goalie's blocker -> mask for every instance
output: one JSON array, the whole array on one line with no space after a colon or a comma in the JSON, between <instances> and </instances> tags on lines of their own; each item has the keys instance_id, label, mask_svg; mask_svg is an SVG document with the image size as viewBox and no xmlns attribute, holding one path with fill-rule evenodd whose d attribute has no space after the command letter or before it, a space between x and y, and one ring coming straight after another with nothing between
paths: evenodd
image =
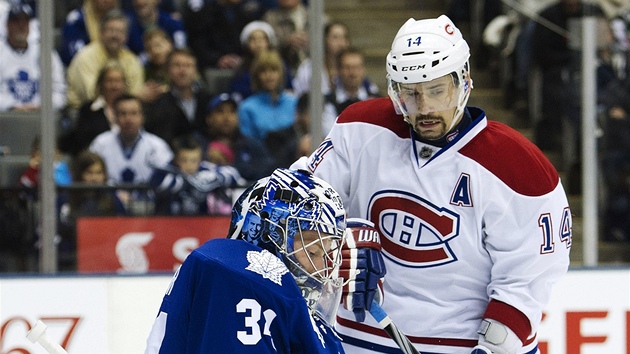
<instances>
[{"instance_id":1,"label":"goalie's blocker","mask_svg":"<svg viewBox=\"0 0 630 354\"><path fill-rule=\"evenodd\" d=\"M342 264L340 268L340 277L345 278L342 299L344 308L353 312L357 321L361 322L365 321L365 311L370 310L372 302L375 298L378 304L382 304L383 297L382 292L382 279L386 273L386 270L381 252L380 234L372 222L364 219L351 218L347 219L346 239L342 251Z\"/></svg>"}]
</instances>

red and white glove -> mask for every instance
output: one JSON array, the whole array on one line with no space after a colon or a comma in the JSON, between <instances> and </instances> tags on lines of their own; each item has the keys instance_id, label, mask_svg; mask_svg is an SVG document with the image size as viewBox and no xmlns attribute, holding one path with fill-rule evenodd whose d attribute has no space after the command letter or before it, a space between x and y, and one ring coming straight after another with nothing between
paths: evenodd
<instances>
[{"instance_id":1,"label":"red and white glove","mask_svg":"<svg viewBox=\"0 0 630 354\"><path fill-rule=\"evenodd\" d=\"M381 305L383 300L382 287L382 279L386 273L385 266L381 252L380 234L372 222L364 219L350 218L347 222L346 239L342 251L342 264L340 268L340 277L344 278L342 301L344 308L353 312L357 321L362 323L365 319L365 311L370 309L374 298Z\"/></svg>"}]
</instances>

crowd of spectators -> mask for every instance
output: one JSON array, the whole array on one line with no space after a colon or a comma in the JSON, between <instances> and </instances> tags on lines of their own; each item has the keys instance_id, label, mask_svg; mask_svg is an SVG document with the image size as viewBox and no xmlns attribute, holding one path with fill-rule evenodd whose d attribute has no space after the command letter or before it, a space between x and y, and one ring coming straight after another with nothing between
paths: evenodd
<instances>
[{"instance_id":1,"label":"crowd of spectators","mask_svg":"<svg viewBox=\"0 0 630 354\"><path fill-rule=\"evenodd\" d=\"M55 181L58 185L91 184L122 188L65 193L59 197L60 219L72 224L77 215L110 215L159 214L163 215L222 214L230 213L230 188L246 185L312 152L308 106L312 66L309 56L307 6L306 0L65 0L65 7L72 6L60 22L52 59L54 109L70 123L59 131ZM509 103L534 132L535 143L545 151L561 150L561 121L567 121L579 136L579 48L570 46L571 22L585 16L596 16L604 21L598 48L598 109L603 136L601 163L606 191L607 238L630 241L630 180L630 76L628 70L630 6L614 0L522 1L530 9L540 2L546 4L529 13L509 8L506 1L501 12L497 1L486 1L485 25L501 15L510 17L499 45L512 64ZM39 110L40 103L39 34L35 0L0 0L0 112ZM324 136L341 111L352 103L382 95L366 75L363 51L352 46L346 25L325 16L324 57L321 75L324 100L322 127ZM538 121L533 121L528 90L530 71L542 72L542 111ZM36 189L38 182L39 151L35 140L29 168L17 183ZM449 13L455 22L470 20L469 14L456 11L470 8L470 1L452 1ZM231 79L217 91L205 73L212 71L227 73ZM125 188L130 185L148 186L137 190ZM85 177L90 168L98 178ZM572 150L579 154L577 137Z\"/></svg>"},{"instance_id":2,"label":"crowd of spectators","mask_svg":"<svg viewBox=\"0 0 630 354\"><path fill-rule=\"evenodd\" d=\"M270 174L276 167L287 167L298 158L312 152L308 106L310 71L307 0L75 0L62 4L69 8L64 21L56 20L58 33L53 54L54 108L64 123L57 132L58 166L65 166L66 178L57 181L59 186L80 185L59 196L60 219L72 225L77 215L94 215L101 205L105 215L201 215L230 213L232 201L228 190ZM0 0L0 19L6 18L0 52L0 111L39 110L39 31L36 0ZM379 95L377 88L366 76L363 52L351 47L346 25L326 18L324 78L322 92L326 97L324 130L329 129L336 116L351 103ZM23 186L37 188L39 153L34 148L31 165L21 180ZM230 79L217 90L205 73L214 70L229 73ZM75 166L71 175L68 166Z\"/></svg>"},{"instance_id":3,"label":"crowd of spectators","mask_svg":"<svg viewBox=\"0 0 630 354\"><path fill-rule=\"evenodd\" d=\"M533 140L543 151L560 155L559 167L566 172L567 187L570 194L579 194L582 188L581 171L581 139L582 106L581 92L582 65L581 19L588 17L596 20L596 74L597 118L598 161L602 185L591 187L600 190L599 210L603 216L604 238L611 241L630 242L630 148L628 141L630 134L630 75L628 61L630 53L630 2L613 0L559 0L547 1L529 0L520 2L511 1L507 2L510 6L488 26L483 38L498 48L505 61L512 63L512 71L508 71L508 89L507 102L515 111L518 124L533 130Z\"/></svg>"}]
</instances>

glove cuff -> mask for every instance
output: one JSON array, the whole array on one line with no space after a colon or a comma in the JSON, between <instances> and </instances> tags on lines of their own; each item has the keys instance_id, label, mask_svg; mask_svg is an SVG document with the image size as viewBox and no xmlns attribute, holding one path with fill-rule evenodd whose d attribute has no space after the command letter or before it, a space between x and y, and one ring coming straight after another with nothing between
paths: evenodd
<instances>
[{"instance_id":1,"label":"glove cuff","mask_svg":"<svg viewBox=\"0 0 630 354\"><path fill-rule=\"evenodd\" d=\"M523 344L521 341L511 329L498 321L491 319L483 319L480 327L477 333L479 334L479 344L492 350L492 353L503 354L509 354L516 353L521 348Z\"/></svg>"}]
</instances>

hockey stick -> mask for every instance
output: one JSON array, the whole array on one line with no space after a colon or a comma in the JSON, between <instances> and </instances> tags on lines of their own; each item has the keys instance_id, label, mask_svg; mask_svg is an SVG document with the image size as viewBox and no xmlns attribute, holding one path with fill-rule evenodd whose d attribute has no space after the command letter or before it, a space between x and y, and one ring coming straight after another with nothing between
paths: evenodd
<instances>
[{"instance_id":1,"label":"hockey stick","mask_svg":"<svg viewBox=\"0 0 630 354\"><path fill-rule=\"evenodd\" d=\"M27 333L26 337L33 343L37 342L50 354L68 354L66 350L57 343L52 340L50 336L46 332L47 327L42 321L38 321L36 325Z\"/></svg>"},{"instance_id":2,"label":"hockey stick","mask_svg":"<svg viewBox=\"0 0 630 354\"><path fill-rule=\"evenodd\" d=\"M396 343L405 354L421 354L413 345L409 339L402 333L387 314L381 307L376 300L373 300L371 307L369 311L372 316L387 333Z\"/></svg>"}]
</instances>

